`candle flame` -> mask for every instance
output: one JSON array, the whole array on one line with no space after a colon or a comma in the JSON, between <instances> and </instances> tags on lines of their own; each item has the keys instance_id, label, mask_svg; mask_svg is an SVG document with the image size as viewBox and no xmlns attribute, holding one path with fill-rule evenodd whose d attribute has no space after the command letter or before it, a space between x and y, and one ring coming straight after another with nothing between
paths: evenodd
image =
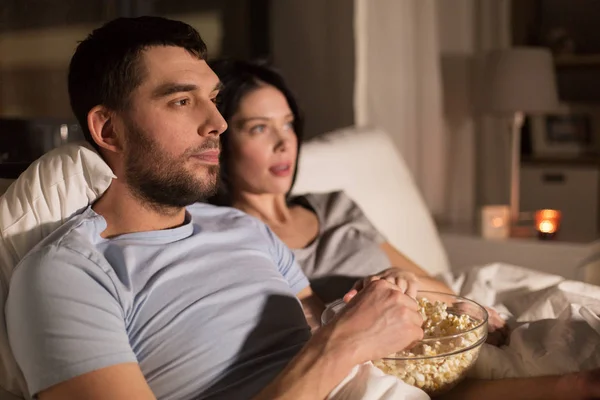
<instances>
[{"instance_id":1,"label":"candle flame","mask_svg":"<svg viewBox=\"0 0 600 400\"><path fill-rule=\"evenodd\" d=\"M545 233L551 233L555 232L556 228L555 224L552 221L546 220L539 222L538 228L540 232Z\"/></svg>"},{"instance_id":2,"label":"candle flame","mask_svg":"<svg viewBox=\"0 0 600 400\"><path fill-rule=\"evenodd\" d=\"M495 217L491 219L491 224L494 228L498 228L503 226L503 219L500 217Z\"/></svg>"}]
</instances>

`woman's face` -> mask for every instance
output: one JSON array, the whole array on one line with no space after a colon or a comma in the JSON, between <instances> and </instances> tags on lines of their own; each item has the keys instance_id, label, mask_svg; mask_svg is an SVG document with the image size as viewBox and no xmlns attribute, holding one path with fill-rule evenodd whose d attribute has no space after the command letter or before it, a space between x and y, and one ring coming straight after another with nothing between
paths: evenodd
<instances>
[{"instance_id":1,"label":"woman's face","mask_svg":"<svg viewBox=\"0 0 600 400\"><path fill-rule=\"evenodd\" d=\"M247 192L255 194L284 194L288 192L292 184L297 154L297 139L293 126L294 116L284 95L275 87L265 84L247 94L240 102L238 111L229 122L229 139L231 155L229 168L233 187L235 192Z\"/></svg>"}]
</instances>

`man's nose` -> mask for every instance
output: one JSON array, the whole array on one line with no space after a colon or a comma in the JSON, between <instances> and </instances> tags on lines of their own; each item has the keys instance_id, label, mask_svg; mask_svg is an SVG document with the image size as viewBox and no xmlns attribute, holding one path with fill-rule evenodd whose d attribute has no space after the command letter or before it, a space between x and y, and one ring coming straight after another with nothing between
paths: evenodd
<instances>
[{"instance_id":1,"label":"man's nose","mask_svg":"<svg viewBox=\"0 0 600 400\"><path fill-rule=\"evenodd\" d=\"M227 123L214 104L213 104L206 120L203 128L201 128L201 134L205 135L209 135L218 136L227 130L228 125Z\"/></svg>"}]
</instances>

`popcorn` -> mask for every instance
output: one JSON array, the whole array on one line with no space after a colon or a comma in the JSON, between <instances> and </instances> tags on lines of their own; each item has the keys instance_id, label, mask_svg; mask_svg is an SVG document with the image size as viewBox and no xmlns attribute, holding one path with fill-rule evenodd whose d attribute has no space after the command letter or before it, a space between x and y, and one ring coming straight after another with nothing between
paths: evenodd
<instances>
[{"instance_id":1,"label":"popcorn","mask_svg":"<svg viewBox=\"0 0 600 400\"><path fill-rule=\"evenodd\" d=\"M418 387L431 394L442 392L447 390L459 382L476 360L480 350L480 346L455 354L445 355L471 346L478 342L487 331L485 326L466 334L450 338L418 344L409 350L405 350L394 354L385 359L374 361L374 365L381 369L385 373L396 376L408 384ZM438 301L432 302L425 298L418 299L420 313L423 318L424 339L438 338L442 336L450 336L468 331L476 327L480 322L464 314L458 315L448 312L446 304ZM421 358L425 356L435 356L432 358ZM416 357L413 361L410 357Z\"/></svg>"}]
</instances>

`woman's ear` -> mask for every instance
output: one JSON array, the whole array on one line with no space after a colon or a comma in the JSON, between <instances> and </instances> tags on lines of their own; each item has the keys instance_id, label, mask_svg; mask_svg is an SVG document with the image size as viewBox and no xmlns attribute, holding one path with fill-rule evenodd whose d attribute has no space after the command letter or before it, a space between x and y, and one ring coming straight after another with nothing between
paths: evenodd
<instances>
[{"instance_id":1,"label":"woman's ear","mask_svg":"<svg viewBox=\"0 0 600 400\"><path fill-rule=\"evenodd\" d=\"M108 151L117 153L122 150L122 145L121 140L115 130L114 125L112 120L113 114L104 106L99 105L91 109L87 116L88 128L93 139L99 147L108 150Z\"/></svg>"}]
</instances>

